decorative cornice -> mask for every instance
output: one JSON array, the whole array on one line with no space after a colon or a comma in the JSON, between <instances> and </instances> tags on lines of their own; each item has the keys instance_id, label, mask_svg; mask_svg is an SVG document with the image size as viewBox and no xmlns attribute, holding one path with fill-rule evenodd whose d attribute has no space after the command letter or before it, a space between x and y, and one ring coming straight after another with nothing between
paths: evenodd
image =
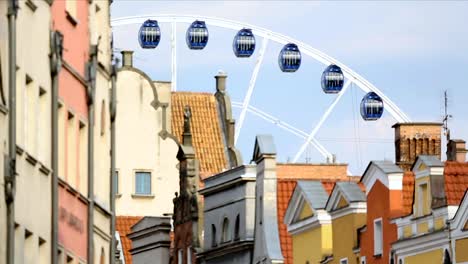
<instances>
[{"instance_id":1,"label":"decorative cornice","mask_svg":"<svg viewBox=\"0 0 468 264\"><path fill-rule=\"evenodd\" d=\"M236 253L237 252L249 250L253 250L254 245L254 241L252 240L243 240L241 241L235 241L237 242L223 244L222 246L217 247L206 250L197 254L197 258L207 260L225 256L228 254Z\"/></svg>"}]
</instances>

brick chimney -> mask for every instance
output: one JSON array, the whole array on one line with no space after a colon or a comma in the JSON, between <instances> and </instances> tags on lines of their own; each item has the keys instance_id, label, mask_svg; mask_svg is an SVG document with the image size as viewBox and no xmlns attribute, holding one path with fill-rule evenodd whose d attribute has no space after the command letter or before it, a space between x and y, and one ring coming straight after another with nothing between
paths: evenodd
<instances>
[{"instance_id":1,"label":"brick chimney","mask_svg":"<svg viewBox=\"0 0 468 264\"><path fill-rule=\"evenodd\" d=\"M442 124L440 123L420 122L414 123L398 123L392 126L395 130L395 158L396 164L406 171L410 170L413 163L419 155L435 155L441 158L441 132Z\"/></svg>"},{"instance_id":2,"label":"brick chimney","mask_svg":"<svg viewBox=\"0 0 468 264\"><path fill-rule=\"evenodd\" d=\"M447 144L447 152L446 150L447 160L449 161L466 162L466 155L467 151L466 147L466 143L464 140L454 139L455 140L450 140Z\"/></svg>"}]
</instances>

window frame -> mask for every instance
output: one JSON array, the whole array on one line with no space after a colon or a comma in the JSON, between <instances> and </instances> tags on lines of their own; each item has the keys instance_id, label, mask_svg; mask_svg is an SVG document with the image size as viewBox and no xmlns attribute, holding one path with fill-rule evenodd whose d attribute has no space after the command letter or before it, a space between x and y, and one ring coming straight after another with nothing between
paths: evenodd
<instances>
[{"instance_id":1,"label":"window frame","mask_svg":"<svg viewBox=\"0 0 468 264\"><path fill-rule=\"evenodd\" d=\"M367 263L366 260L366 256L361 256L360 259L360 264L366 264Z\"/></svg>"},{"instance_id":2,"label":"window frame","mask_svg":"<svg viewBox=\"0 0 468 264\"><path fill-rule=\"evenodd\" d=\"M133 171L133 192L132 196L135 197L147 197L151 198L154 197L153 190L153 185L152 187L153 181L153 174L151 170L139 169L137 169ZM147 193L138 193L137 190L137 174L139 174L140 173L148 173L149 175L149 192Z\"/></svg>"},{"instance_id":3,"label":"window frame","mask_svg":"<svg viewBox=\"0 0 468 264\"><path fill-rule=\"evenodd\" d=\"M378 218L373 220L373 230L374 236L373 234L374 240L374 256L381 256L383 253L383 223L382 218ZM377 234L376 230L377 224L378 222L380 225L380 236L378 240L377 238ZM379 241L380 243L380 247L378 252L377 249L376 244L377 246Z\"/></svg>"},{"instance_id":4,"label":"window frame","mask_svg":"<svg viewBox=\"0 0 468 264\"><path fill-rule=\"evenodd\" d=\"M426 215L430 213L430 206L427 204L430 199L429 198L429 185L427 181L423 181L418 184L418 198L417 196L418 202L418 206L417 210L418 216L422 216ZM425 198L424 195L423 190L423 186L425 186ZM428 212L425 212L426 206Z\"/></svg>"}]
</instances>

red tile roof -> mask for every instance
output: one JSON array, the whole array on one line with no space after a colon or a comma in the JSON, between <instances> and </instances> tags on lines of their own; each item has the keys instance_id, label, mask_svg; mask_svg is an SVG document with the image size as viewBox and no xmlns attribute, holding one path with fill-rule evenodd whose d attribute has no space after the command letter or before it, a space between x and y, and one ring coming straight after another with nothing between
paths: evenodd
<instances>
[{"instance_id":1,"label":"red tile roof","mask_svg":"<svg viewBox=\"0 0 468 264\"><path fill-rule=\"evenodd\" d=\"M402 205L401 216L405 216L411 214L412 212L413 199L414 191L415 177L413 172L411 171L405 171L403 176L402 199Z\"/></svg>"},{"instance_id":2,"label":"red tile roof","mask_svg":"<svg viewBox=\"0 0 468 264\"><path fill-rule=\"evenodd\" d=\"M444 178L445 192L447 203L447 205L459 205L459 204L463 198L465 192L468 188L468 162L462 162L446 161L444 167ZM403 178L402 203L402 211L400 216L406 216L412 213L414 194L415 177L413 172L409 171L405 171Z\"/></svg>"},{"instance_id":3,"label":"red tile roof","mask_svg":"<svg viewBox=\"0 0 468 264\"><path fill-rule=\"evenodd\" d=\"M171 122L172 134L182 143L182 138L184 119L183 114L185 106L189 105L192 113L191 124L192 139L196 157L200 163L200 176L203 178L216 174L224 170L227 166L228 162L225 153L218 113L216 100L213 94L209 93L189 92L173 92L171 98L172 106L171 104L172 118Z\"/></svg>"},{"instance_id":4,"label":"red tile roof","mask_svg":"<svg viewBox=\"0 0 468 264\"><path fill-rule=\"evenodd\" d=\"M132 264L132 257L130 253L130 249L132 248L132 244L131 240L126 236L130 233L131 233L131 227L144 217L138 216L117 216L116 219L116 229L119 233L122 245L122 250L124 254L125 262L127 264Z\"/></svg>"},{"instance_id":5,"label":"red tile roof","mask_svg":"<svg viewBox=\"0 0 468 264\"><path fill-rule=\"evenodd\" d=\"M358 177L347 177L347 165L327 164L291 164L277 163L277 203L278 223L282 254L284 258L284 264L293 264L292 243L292 237L287 231L287 226L284 222L284 216L295 187L296 187L297 180L320 180L326 191L330 194L334 186L336 181L343 181L350 180L354 181L359 180Z\"/></svg>"},{"instance_id":6,"label":"red tile roof","mask_svg":"<svg viewBox=\"0 0 468 264\"><path fill-rule=\"evenodd\" d=\"M447 201L447 205L459 205L462 199L465 192L468 188L468 162L459 162L447 161L444 168L445 184L445 190Z\"/></svg>"},{"instance_id":7,"label":"red tile roof","mask_svg":"<svg viewBox=\"0 0 468 264\"><path fill-rule=\"evenodd\" d=\"M286 210L293 192L296 185L297 180L278 180L277 185L277 202L278 222L279 232L281 245L281 249L283 254L284 260L284 264L293 264L292 247L292 239L291 235L287 231L287 226L283 221Z\"/></svg>"}]
</instances>

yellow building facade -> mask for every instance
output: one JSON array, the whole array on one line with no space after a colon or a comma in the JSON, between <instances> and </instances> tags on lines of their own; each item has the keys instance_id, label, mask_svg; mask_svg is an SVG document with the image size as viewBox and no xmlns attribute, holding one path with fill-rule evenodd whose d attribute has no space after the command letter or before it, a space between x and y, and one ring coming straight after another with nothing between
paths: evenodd
<instances>
[{"instance_id":1,"label":"yellow building facade","mask_svg":"<svg viewBox=\"0 0 468 264\"><path fill-rule=\"evenodd\" d=\"M341 264L354 263L358 263L358 257L354 251L358 243L358 239L356 230L364 225L366 221L366 209L365 196L358 185L353 182L337 182L330 196L324 189L321 182L317 181L299 181L291 199L284 220L288 227L288 232L292 234L293 248L293 257L294 263L336 263Z\"/></svg>"},{"instance_id":2,"label":"yellow building facade","mask_svg":"<svg viewBox=\"0 0 468 264\"><path fill-rule=\"evenodd\" d=\"M468 171L468 164L463 162L450 162L442 163L438 157L421 155L415 162L412 168L414 176L414 190L412 214L392 220L397 225L398 239L392 246L395 261L400 264L417 263L468 263L468 230L464 227L468 217L468 200L466 193L462 200L447 187L455 181L451 174L451 166L456 166L456 179L468 177L468 173L464 173L464 167ZM464 188L461 183L456 183L459 187Z\"/></svg>"}]
</instances>

